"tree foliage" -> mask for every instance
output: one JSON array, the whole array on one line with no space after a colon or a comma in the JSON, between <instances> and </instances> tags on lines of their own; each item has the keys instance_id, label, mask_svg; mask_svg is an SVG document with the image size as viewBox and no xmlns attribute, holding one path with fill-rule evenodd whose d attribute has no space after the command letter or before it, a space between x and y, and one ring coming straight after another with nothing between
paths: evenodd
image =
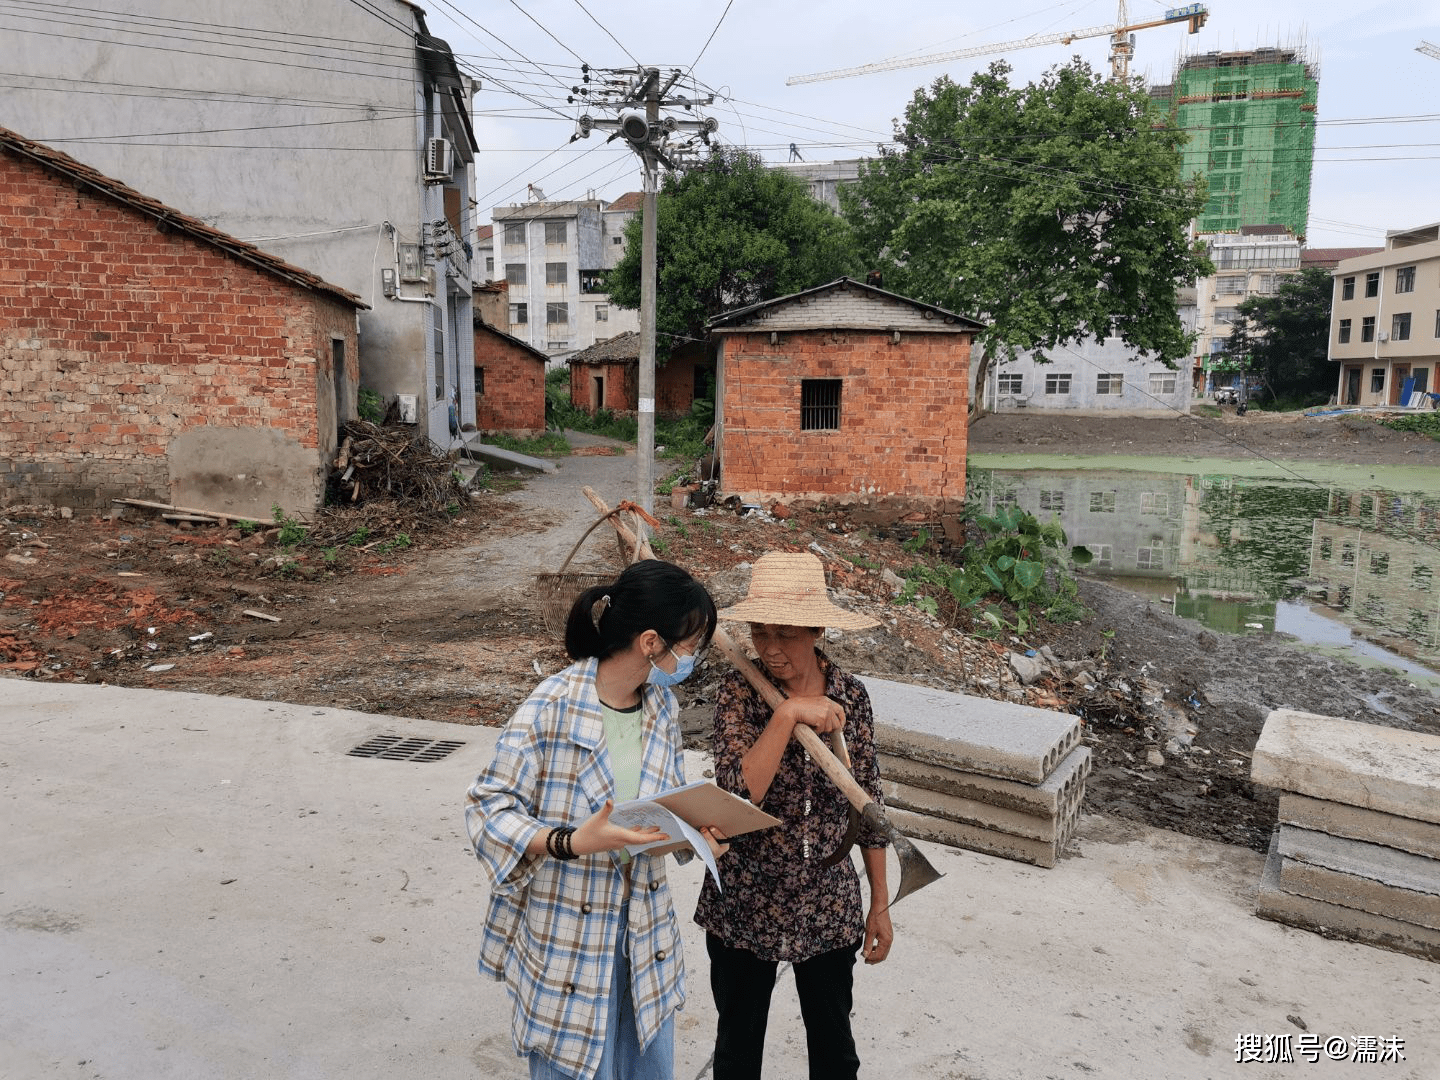
<instances>
[{"instance_id":1,"label":"tree foliage","mask_svg":"<svg viewBox=\"0 0 1440 1080\"><path fill-rule=\"evenodd\" d=\"M1332 289L1332 276L1323 269L1312 268L1285 277L1273 295L1250 295L1237 306L1238 320L1233 326L1227 344L1228 355L1241 363L1250 379L1260 379L1274 399L1292 400L1307 404L1323 402L1334 389L1336 374L1328 355Z\"/></svg>"},{"instance_id":2,"label":"tree foliage","mask_svg":"<svg viewBox=\"0 0 1440 1080\"><path fill-rule=\"evenodd\" d=\"M657 196L657 355L664 356L677 338L700 338L708 319L723 312L822 284L855 272L858 265L849 228L839 215L812 199L805 184L797 178L769 170L758 156L737 148L717 147L701 164L667 176ZM641 215L636 215L627 226L625 255L609 276L610 299L622 307L639 308L641 287Z\"/></svg>"},{"instance_id":3,"label":"tree foliage","mask_svg":"<svg viewBox=\"0 0 1440 1080\"><path fill-rule=\"evenodd\" d=\"M886 287L989 323L979 340L986 356L1014 357L1018 350L1035 350L1038 359L1064 343L1115 335L1173 367L1191 348L1178 316L1178 291L1212 269L1202 247L1188 238L1187 225L1206 202L1203 187L1181 178L1183 133L1170 126L1138 84L1107 82L1078 58L1021 88L1009 85L1009 65L997 62L962 86L945 77L916 92L896 130L897 149L884 148L840 198L870 267L883 270Z\"/></svg>"}]
</instances>

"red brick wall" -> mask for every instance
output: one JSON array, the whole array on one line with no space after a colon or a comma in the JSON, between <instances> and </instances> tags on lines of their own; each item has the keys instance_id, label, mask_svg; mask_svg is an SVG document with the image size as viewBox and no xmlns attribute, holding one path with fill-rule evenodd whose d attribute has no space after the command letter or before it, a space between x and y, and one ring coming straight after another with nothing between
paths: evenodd
<instances>
[{"instance_id":1,"label":"red brick wall","mask_svg":"<svg viewBox=\"0 0 1440 1080\"><path fill-rule=\"evenodd\" d=\"M573 405L591 412L604 408L620 414L634 414L638 408L638 378L637 365L633 362L618 361L610 364L577 364L571 366L571 400ZM593 384L596 377L604 379L604 402L593 401Z\"/></svg>"},{"instance_id":2,"label":"red brick wall","mask_svg":"<svg viewBox=\"0 0 1440 1080\"><path fill-rule=\"evenodd\" d=\"M283 434L319 458L335 438L318 430L317 386L329 386L330 333L344 336L353 397L358 370L354 309L335 298L294 286L180 232L160 233L153 220L89 189L81 190L26 159L0 151L0 501L55 501L78 505L101 504L118 495L166 499L169 487L165 453L171 439L197 426L262 428Z\"/></svg>"},{"instance_id":3,"label":"red brick wall","mask_svg":"<svg viewBox=\"0 0 1440 1080\"><path fill-rule=\"evenodd\" d=\"M839 496L845 501L896 496L930 502L964 498L970 334L903 332L897 345L888 331L815 331L782 333L774 346L769 332L725 335L722 347L723 414L722 490L749 497ZM840 430L801 430L801 381L808 378L841 379Z\"/></svg>"},{"instance_id":4,"label":"red brick wall","mask_svg":"<svg viewBox=\"0 0 1440 1080\"><path fill-rule=\"evenodd\" d=\"M540 434L545 430L545 362L529 352L484 329L477 329L475 336L475 368L483 373L484 393L476 393L476 425L482 433L500 431L520 435ZM477 376L477 387L482 383Z\"/></svg>"},{"instance_id":5,"label":"red brick wall","mask_svg":"<svg viewBox=\"0 0 1440 1080\"><path fill-rule=\"evenodd\" d=\"M608 364L578 364L571 367L571 403L592 412L598 407L592 402L594 377L601 376L605 381L603 407L619 413L632 414L638 410L638 365L633 362L616 362ZM708 354L703 346L696 350L674 353L656 370L655 385L657 415L663 418L675 418L688 414L693 400L696 364L708 364Z\"/></svg>"}]
</instances>

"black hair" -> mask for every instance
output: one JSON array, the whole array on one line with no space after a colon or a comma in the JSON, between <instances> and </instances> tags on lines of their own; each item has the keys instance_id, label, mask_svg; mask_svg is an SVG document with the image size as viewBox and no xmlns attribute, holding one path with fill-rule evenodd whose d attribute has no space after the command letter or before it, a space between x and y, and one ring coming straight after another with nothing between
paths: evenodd
<instances>
[{"instance_id":1,"label":"black hair","mask_svg":"<svg viewBox=\"0 0 1440 1080\"><path fill-rule=\"evenodd\" d=\"M568 615L565 636L566 653L574 660L591 657L603 659L628 647L643 632L653 629L670 646L702 633L700 647L707 645L718 623L716 607L708 591L687 572L674 564L652 559L633 563L610 585L592 587L579 595ZM605 596L609 601L597 608Z\"/></svg>"}]
</instances>

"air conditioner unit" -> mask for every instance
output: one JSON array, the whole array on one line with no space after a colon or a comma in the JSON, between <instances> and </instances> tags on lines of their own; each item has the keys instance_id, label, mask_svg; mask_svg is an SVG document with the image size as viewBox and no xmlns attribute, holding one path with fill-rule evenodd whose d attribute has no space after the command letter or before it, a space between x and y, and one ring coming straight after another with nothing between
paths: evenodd
<instances>
[{"instance_id":1,"label":"air conditioner unit","mask_svg":"<svg viewBox=\"0 0 1440 1080\"><path fill-rule=\"evenodd\" d=\"M449 177L453 170L453 148L448 139L438 137L429 139L426 144L425 169L427 176L434 177Z\"/></svg>"},{"instance_id":2,"label":"air conditioner unit","mask_svg":"<svg viewBox=\"0 0 1440 1080\"><path fill-rule=\"evenodd\" d=\"M1381 330L1377 335L1377 340L1381 342L1385 342L1389 340L1389 333Z\"/></svg>"}]
</instances>

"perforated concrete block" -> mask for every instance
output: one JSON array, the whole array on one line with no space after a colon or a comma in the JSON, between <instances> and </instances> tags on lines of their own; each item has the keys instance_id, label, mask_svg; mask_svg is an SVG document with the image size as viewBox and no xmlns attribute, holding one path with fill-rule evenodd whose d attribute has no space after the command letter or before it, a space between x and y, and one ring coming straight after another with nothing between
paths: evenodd
<instances>
[{"instance_id":1,"label":"perforated concrete block","mask_svg":"<svg viewBox=\"0 0 1440 1080\"><path fill-rule=\"evenodd\" d=\"M881 752L879 756L879 766L882 777L917 788L940 793L1034 816L1053 817L1063 806L1073 803L1083 795L1084 782L1091 770L1092 757L1090 748L1082 745L1074 748L1040 784L1032 784L998 778Z\"/></svg>"},{"instance_id":2,"label":"perforated concrete block","mask_svg":"<svg viewBox=\"0 0 1440 1080\"><path fill-rule=\"evenodd\" d=\"M1285 891L1281 884L1281 857L1277 837L1272 842L1256 898L1256 916L1329 936L1377 946L1440 962L1440 931L1391 918Z\"/></svg>"},{"instance_id":3,"label":"perforated concrete block","mask_svg":"<svg viewBox=\"0 0 1440 1080\"><path fill-rule=\"evenodd\" d=\"M1440 823L1440 737L1284 709L1273 710L1264 725L1252 758L1252 781L1266 787L1432 823Z\"/></svg>"},{"instance_id":4,"label":"perforated concrete block","mask_svg":"<svg viewBox=\"0 0 1440 1080\"><path fill-rule=\"evenodd\" d=\"M1080 742L1080 722L1074 715L879 679L864 677L875 713L877 748L888 754L953 769L1040 785Z\"/></svg>"},{"instance_id":5,"label":"perforated concrete block","mask_svg":"<svg viewBox=\"0 0 1440 1080\"><path fill-rule=\"evenodd\" d=\"M1054 867L1073 833L1078 819L1078 810L1062 818L1058 824L1058 834L1055 840L1043 841L910 811L902 808L887 806L886 813L894 826L908 836L1048 868Z\"/></svg>"},{"instance_id":6,"label":"perforated concrete block","mask_svg":"<svg viewBox=\"0 0 1440 1080\"><path fill-rule=\"evenodd\" d=\"M1287 793L1280 796L1278 814L1281 823L1342 837L1380 844L1434 859L1440 859L1440 825L1297 794Z\"/></svg>"}]
</instances>

